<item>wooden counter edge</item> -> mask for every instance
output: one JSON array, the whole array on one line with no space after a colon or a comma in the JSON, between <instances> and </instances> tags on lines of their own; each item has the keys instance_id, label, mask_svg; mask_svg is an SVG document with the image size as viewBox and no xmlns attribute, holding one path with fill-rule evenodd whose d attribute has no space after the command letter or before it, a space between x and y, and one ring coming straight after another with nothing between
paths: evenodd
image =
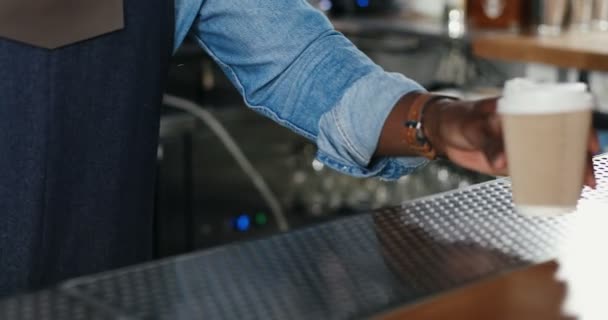
<instances>
[{"instance_id":1,"label":"wooden counter edge","mask_svg":"<svg viewBox=\"0 0 608 320\"><path fill-rule=\"evenodd\" d=\"M565 296L566 289L565 284L558 282L554 276L558 267L556 261L549 262L522 269L518 269L493 277L426 299L414 304L402 307L374 317L375 319L390 320L404 319L411 320L422 320L449 319L456 320L489 319L500 320L515 319L522 320L533 319L537 320L552 319L572 319L561 315L561 305Z\"/></svg>"}]
</instances>

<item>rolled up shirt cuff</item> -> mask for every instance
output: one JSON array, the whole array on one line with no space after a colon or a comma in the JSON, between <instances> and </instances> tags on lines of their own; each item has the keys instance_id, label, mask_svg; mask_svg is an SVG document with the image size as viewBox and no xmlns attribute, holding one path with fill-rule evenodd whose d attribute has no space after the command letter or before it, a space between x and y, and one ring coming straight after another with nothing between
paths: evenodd
<instances>
[{"instance_id":1,"label":"rolled up shirt cuff","mask_svg":"<svg viewBox=\"0 0 608 320\"><path fill-rule=\"evenodd\" d=\"M341 173L355 177L364 178L376 177L385 180L396 180L413 172L420 167L428 163L428 159L419 157L383 158L379 158L365 167L349 165L340 160L334 159L321 151L317 152L317 160L324 164L326 166Z\"/></svg>"},{"instance_id":2,"label":"rolled up shirt cuff","mask_svg":"<svg viewBox=\"0 0 608 320\"><path fill-rule=\"evenodd\" d=\"M385 122L388 116L401 97L409 93L425 91L422 86L400 74L384 72L380 69L363 77L354 83L345 93L343 97L337 105L321 117L319 125L319 134L317 139L318 150L317 159L329 167L349 175L359 177L371 177L375 176L391 180L396 179L411 172L428 161L424 159L415 157L409 158L373 158Z\"/></svg>"}]
</instances>

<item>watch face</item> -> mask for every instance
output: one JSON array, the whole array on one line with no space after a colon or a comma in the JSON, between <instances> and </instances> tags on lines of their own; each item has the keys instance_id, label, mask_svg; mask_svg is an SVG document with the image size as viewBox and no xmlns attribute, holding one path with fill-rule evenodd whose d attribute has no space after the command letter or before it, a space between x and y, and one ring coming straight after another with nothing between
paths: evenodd
<instances>
[{"instance_id":1,"label":"watch face","mask_svg":"<svg viewBox=\"0 0 608 320\"><path fill-rule=\"evenodd\" d=\"M122 29L124 25L124 17L123 0L0 0L0 38L5 38L39 47L52 49L71 44Z\"/></svg>"}]
</instances>

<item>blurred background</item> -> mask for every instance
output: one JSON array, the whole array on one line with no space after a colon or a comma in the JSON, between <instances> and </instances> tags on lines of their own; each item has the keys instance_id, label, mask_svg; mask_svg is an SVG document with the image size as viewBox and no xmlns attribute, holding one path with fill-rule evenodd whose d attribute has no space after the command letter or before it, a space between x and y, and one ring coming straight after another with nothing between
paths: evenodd
<instances>
[{"instance_id":1,"label":"blurred background","mask_svg":"<svg viewBox=\"0 0 608 320\"><path fill-rule=\"evenodd\" d=\"M314 162L315 147L312 143L248 109L240 96L213 61L193 41L187 40L174 57L170 72L169 94L195 102L224 127L272 194L273 204L254 183L250 172L246 173L228 150L226 145L210 127L190 112L180 111L168 104L163 107L160 142L158 149L158 183L156 199L156 255L161 257L233 242L268 236L289 229L301 228L380 207L398 205L404 201L467 186L494 178L466 171L443 161L434 162L395 182L388 182L377 179L355 179L338 174ZM479 59L472 54L471 37L477 33L503 33L518 32L528 28L539 13L541 1L495 0L446 1L410 0L309 0L311 4L330 18L335 27L386 70L403 73L431 90L470 99L500 95L502 86L507 79L523 76L549 81L585 79L598 96L600 108L608 109L608 76L598 72L582 72L539 64L502 62ZM287 225L276 220L277 205Z\"/></svg>"}]
</instances>

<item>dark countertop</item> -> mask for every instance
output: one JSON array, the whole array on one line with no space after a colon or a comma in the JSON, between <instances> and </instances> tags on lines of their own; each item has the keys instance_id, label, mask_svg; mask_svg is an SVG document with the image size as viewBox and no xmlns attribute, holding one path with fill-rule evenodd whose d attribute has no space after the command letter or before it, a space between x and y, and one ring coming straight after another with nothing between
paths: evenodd
<instances>
[{"instance_id":1,"label":"dark countertop","mask_svg":"<svg viewBox=\"0 0 608 320\"><path fill-rule=\"evenodd\" d=\"M212 319L347 319L373 316L473 283L524 267L550 260L556 257L556 243L566 235L565 229L578 214L547 218L524 217L515 213L511 202L510 183L506 180L499 180L406 203L399 207L384 209L265 239L211 250L70 281L51 291L10 299L0 303L0 319L83 319L86 311L104 317L127 319ZM595 190L585 189L582 202L608 206L608 155L595 158L599 187ZM29 310L27 314L14 310Z\"/></svg>"}]
</instances>

